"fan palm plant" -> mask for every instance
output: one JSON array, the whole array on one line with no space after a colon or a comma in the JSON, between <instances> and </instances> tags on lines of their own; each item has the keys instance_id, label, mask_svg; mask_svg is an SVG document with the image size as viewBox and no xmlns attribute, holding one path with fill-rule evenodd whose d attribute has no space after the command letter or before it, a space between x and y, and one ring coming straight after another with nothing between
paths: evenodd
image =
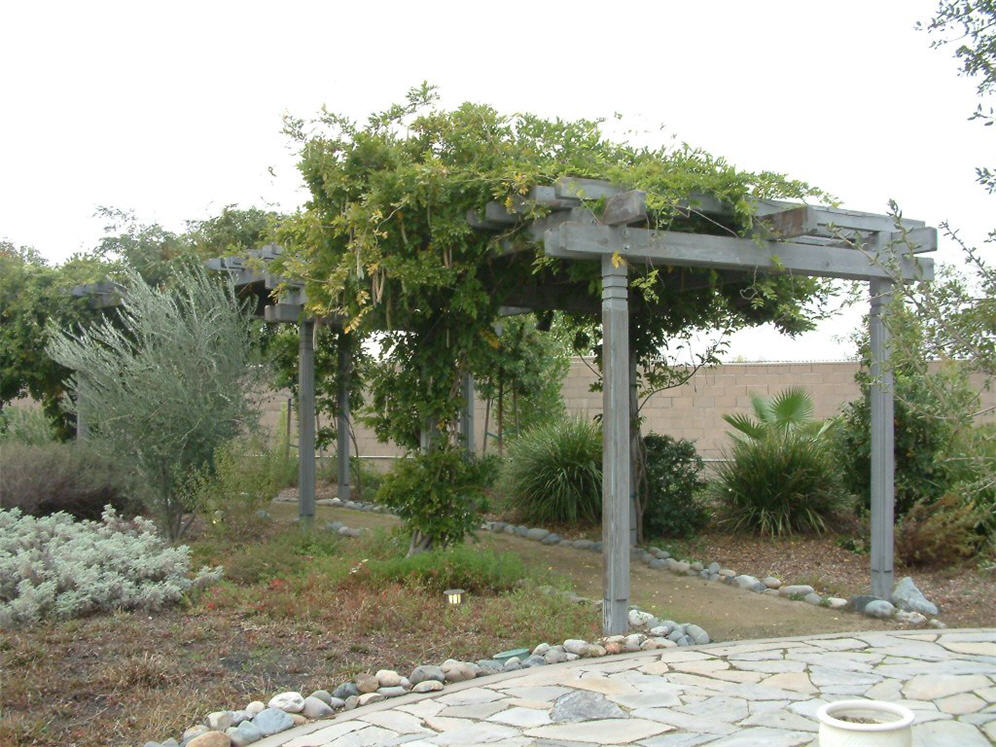
<instances>
[{"instance_id":1,"label":"fan palm plant","mask_svg":"<svg viewBox=\"0 0 996 747\"><path fill-rule=\"evenodd\" d=\"M835 420L831 418L823 421L813 419L814 404L811 395L802 388L794 387L782 391L771 397L764 397L755 393L750 394L753 410L753 416L742 413L724 414L723 419L738 431L729 435L741 441L745 437L751 440L759 440L773 434L794 435L815 441L820 439L832 426Z\"/></svg>"}]
</instances>

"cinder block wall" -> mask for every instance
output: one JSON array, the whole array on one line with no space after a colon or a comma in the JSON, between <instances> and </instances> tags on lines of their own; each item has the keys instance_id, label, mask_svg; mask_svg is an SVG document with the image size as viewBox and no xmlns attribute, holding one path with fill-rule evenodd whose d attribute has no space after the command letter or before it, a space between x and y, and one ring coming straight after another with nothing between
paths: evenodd
<instances>
[{"instance_id":1,"label":"cinder block wall","mask_svg":"<svg viewBox=\"0 0 996 747\"><path fill-rule=\"evenodd\" d=\"M842 405L860 395L854 376L858 368L857 362L788 362L784 363L743 363L727 364L699 371L689 382L679 387L657 393L644 406L645 430L694 441L703 459L718 459L729 442L727 434L729 427L722 418L725 413L751 411L750 394L755 392L767 397L792 386L802 386L813 396L816 418L825 418L838 412ZM592 417L601 412L602 403L601 392L589 391L595 375L583 360L574 359L562 389L567 412ZM391 457L399 456L402 452L392 445L379 443L371 431L358 424L355 428L360 453L388 465ZM284 391L267 400L262 422L270 431L276 428L288 395ZM481 400L475 403L476 446L479 452L483 441L485 406ZM996 405L996 391L983 391L983 407ZM488 446L489 452L494 450L495 444L492 440ZM296 441L296 429L292 434L292 443ZM496 430L493 419L489 430Z\"/></svg>"}]
</instances>

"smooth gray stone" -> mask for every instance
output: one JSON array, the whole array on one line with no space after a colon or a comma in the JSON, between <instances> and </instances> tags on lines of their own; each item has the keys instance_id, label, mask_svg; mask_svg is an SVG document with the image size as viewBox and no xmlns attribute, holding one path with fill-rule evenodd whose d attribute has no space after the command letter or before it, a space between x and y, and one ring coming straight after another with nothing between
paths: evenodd
<instances>
[{"instance_id":1,"label":"smooth gray stone","mask_svg":"<svg viewBox=\"0 0 996 747\"><path fill-rule=\"evenodd\" d=\"M571 540L566 539L562 539L557 543L559 546L566 547L573 547L573 541Z\"/></svg>"},{"instance_id":2,"label":"smooth gray stone","mask_svg":"<svg viewBox=\"0 0 996 747\"><path fill-rule=\"evenodd\" d=\"M667 560L662 558L654 557L648 564L650 568L658 569L667 567Z\"/></svg>"},{"instance_id":3,"label":"smooth gray stone","mask_svg":"<svg viewBox=\"0 0 996 747\"><path fill-rule=\"evenodd\" d=\"M308 697L316 698L324 702L328 705L332 705L331 704L332 695L327 690L322 689L314 691Z\"/></svg>"},{"instance_id":4,"label":"smooth gray stone","mask_svg":"<svg viewBox=\"0 0 996 747\"><path fill-rule=\"evenodd\" d=\"M305 717L313 720L322 718L332 715L334 712L330 704L316 697L309 696L305 698L302 713Z\"/></svg>"},{"instance_id":5,"label":"smooth gray stone","mask_svg":"<svg viewBox=\"0 0 996 747\"><path fill-rule=\"evenodd\" d=\"M540 543L547 545L551 545L560 542L561 538L558 534L554 533L550 533L543 537Z\"/></svg>"},{"instance_id":6,"label":"smooth gray stone","mask_svg":"<svg viewBox=\"0 0 996 747\"><path fill-rule=\"evenodd\" d=\"M661 550L657 556L661 559L669 559L671 556L669 552L665 550Z\"/></svg>"},{"instance_id":7,"label":"smooth gray stone","mask_svg":"<svg viewBox=\"0 0 996 747\"><path fill-rule=\"evenodd\" d=\"M798 584L797 584L778 587L780 596L804 598L807 594L813 593L815 590L811 585Z\"/></svg>"},{"instance_id":8,"label":"smooth gray stone","mask_svg":"<svg viewBox=\"0 0 996 747\"><path fill-rule=\"evenodd\" d=\"M180 747L179 743L174 738L170 738L165 741L161 743L160 747Z\"/></svg>"},{"instance_id":9,"label":"smooth gray stone","mask_svg":"<svg viewBox=\"0 0 996 747\"><path fill-rule=\"evenodd\" d=\"M756 592L764 591L766 587L755 577L745 574L734 577L734 584L741 588Z\"/></svg>"},{"instance_id":10,"label":"smooth gray stone","mask_svg":"<svg viewBox=\"0 0 996 747\"><path fill-rule=\"evenodd\" d=\"M887 619L893 617L895 613L895 608L891 603L884 600L876 599L865 605L863 613L868 616L883 619Z\"/></svg>"},{"instance_id":11,"label":"smooth gray stone","mask_svg":"<svg viewBox=\"0 0 996 747\"><path fill-rule=\"evenodd\" d=\"M271 517L269 513L263 509L259 509L255 512L255 516L259 519L263 521L269 521ZM165 743L162 744L165 745Z\"/></svg>"},{"instance_id":12,"label":"smooth gray stone","mask_svg":"<svg viewBox=\"0 0 996 747\"><path fill-rule=\"evenodd\" d=\"M528 527L523 525L519 525L514 528L514 533L518 536L522 537L526 537L528 532Z\"/></svg>"},{"instance_id":13,"label":"smooth gray stone","mask_svg":"<svg viewBox=\"0 0 996 747\"><path fill-rule=\"evenodd\" d=\"M872 595L855 595L850 598L850 603L856 612L862 613L868 603L878 600L878 598Z\"/></svg>"},{"instance_id":14,"label":"smooth gray stone","mask_svg":"<svg viewBox=\"0 0 996 747\"><path fill-rule=\"evenodd\" d=\"M718 574L721 568L720 564L717 562L711 562L707 568L708 572L711 574Z\"/></svg>"},{"instance_id":15,"label":"smooth gray stone","mask_svg":"<svg viewBox=\"0 0 996 747\"><path fill-rule=\"evenodd\" d=\"M592 540L586 539L578 539L573 542L573 546L577 549L588 549L594 544Z\"/></svg>"},{"instance_id":16,"label":"smooth gray stone","mask_svg":"<svg viewBox=\"0 0 996 747\"><path fill-rule=\"evenodd\" d=\"M325 530L332 532L338 532L338 530L344 526L342 522L338 521L327 521L324 526Z\"/></svg>"},{"instance_id":17,"label":"smooth gray stone","mask_svg":"<svg viewBox=\"0 0 996 747\"><path fill-rule=\"evenodd\" d=\"M479 667L487 674L494 674L502 671L503 663L493 659L481 659L476 662Z\"/></svg>"},{"instance_id":18,"label":"smooth gray stone","mask_svg":"<svg viewBox=\"0 0 996 747\"><path fill-rule=\"evenodd\" d=\"M701 571L705 568L701 562L695 561L690 564L690 568L696 572Z\"/></svg>"},{"instance_id":19,"label":"smooth gray stone","mask_svg":"<svg viewBox=\"0 0 996 747\"><path fill-rule=\"evenodd\" d=\"M603 549L603 543L600 541L598 541L593 543L589 549L594 552L601 553Z\"/></svg>"},{"instance_id":20,"label":"smooth gray stone","mask_svg":"<svg viewBox=\"0 0 996 747\"><path fill-rule=\"evenodd\" d=\"M358 687L352 682L345 682L337 687L333 692L333 697L343 700L359 695Z\"/></svg>"},{"instance_id":21,"label":"smooth gray stone","mask_svg":"<svg viewBox=\"0 0 996 747\"><path fill-rule=\"evenodd\" d=\"M528 529L525 535L528 540L540 541L547 537L550 533L549 530L537 527Z\"/></svg>"},{"instance_id":22,"label":"smooth gray stone","mask_svg":"<svg viewBox=\"0 0 996 747\"><path fill-rule=\"evenodd\" d=\"M627 718L626 713L603 695L588 691L575 691L558 697L550 713L550 718L554 723L577 722L601 719Z\"/></svg>"},{"instance_id":23,"label":"smooth gray stone","mask_svg":"<svg viewBox=\"0 0 996 747\"><path fill-rule=\"evenodd\" d=\"M508 524L502 521L494 521L489 524L490 530L494 532L502 532Z\"/></svg>"},{"instance_id":24,"label":"smooth gray stone","mask_svg":"<svg viewBox=\"0 0 996 747\"><path fill-rule=\"evenodd\" d=\"M892 603L900 609L912 612L917 612L928 617L936 617L939 613L938 607L927 599L915 585L911 577L905 576L896 585L891 596Z\"/></svg>"},{"instance_id":25,"label":"smooth gray stone","mask_svg":"<svg viewBox=\"0 0 996 747\"><path fill-rule=\"evenodd\" d=\"M548 663L544 655L537 655L535 654L530 656L523 662L523 666L526 667L542 666Z\"/></svg>"},{"instance_id":26,"label":"smooth gray stone","mask_svg":"<svg viewBox=\"0 0 996 747\"><path fill-rule=\"evenodd\" d=\"M262 739L265 735L259 727L249 720L244 720L237 725L226 732L235 745L248 745L256 742Z\"/></svg>"},{"instance_id":27,"label":"smooth gray stone","mask_svg":"<svg viewBox=\"0 0 996 747\"><path fill-rule=\"evenodd\" d=\"M390 686L388 687L382 687L375 691L386 698L396 697L405 694L408 692L403 686Z\"/></svg>"},{"instance_id":28,"label":"smooth gray stone","mask_svg":"<svg viewBox=\"0 0 996 747\"><path fill-rule=\"evenodd\" d=\"M511 657L504 663L503 667L503 671L514 671L522 669L522 665L521 660L517 657Z\"/></svg>"},{"instance_id":29,"label":"smooth gray stone","mask_svg":"<svg viewBox=\"0 0 996 747\"><path fill-rule=\"evenodd\" d=\"M514 535L515 533L515 527L512 525L506 525L503 530L504 533Z\"/></svg>"},{"instance_id":30,"label":"smooth gray stone","mask_svg":"<svg viewBox=\"0 0 996 747\"><path fill-rule=\"evenodd\" d=\"M560 646L553 647L543 655L546 663L551 664L561 663L569 660L567 652Z\"/></svg>"},{"instance_id":31,"label":"smooth gray stone","mask_svg":"<svg viewBox=\"0 0 996 747\"><path fill-rule=\"evenodd\" d=\"M711 639L709 635L704 629L697 625L693 624L689 624L686 629L686 635L690 637L696 645L703 645L711 642Z\"/></svg>"},{"instance_id":32,"label":"smooth gray stone","mask_svg":"<svg viewBox=\"0 0 996 747\"><path fill-rule=\"evenodd\" d=\"M354 709L358 706L359 696L355 695L349 697L345 699L344 704L344 710L350 710Z\"/></svg>"},{"instance_id":33,"label":"smooth gray stone","mask_svg":"<svg viewBox=\"0 0 996 747\"><path fill-rule=\"evenodd\" d=\"M804 601L810 604L818 606L822 604L823 598L818 594L814 592L808 594L804 596Z\"/></svg>"},{"instance_id":34,"label":"smooth gray stone","mask_svg":"<svg viewBox=\"0 0 996 747\"><path fill-rule=\"evenodd\" d=\"M295 723L291 715L280 709L274 708L266 708L254 717L252 723L266 736L274 734L292 728Z\"/></svg>"},{"instance_id":35,"label":"smooth gray stone","mask_svg":"<svg viewBox=\"0 0 996 747\"><path fill-rule=\"evenodd\" d=\"M421 665L414 668L408 678L412 685L416 685L425 680L434 680L443 683L447 680L444 672L441 667L430 665Z\"/></svg>"},{"instance_id":36,"label":"smooth gray stone","mask_svg":"<svg viewBox=\"0 0 996 747\"><path fill-rule=\"evenodd\" d=\"M678 573L682 573L690 569L690 564L684 561L679 561L669 557L668 562L668 568L673 572Z\"/></svg>"}]
</instances>

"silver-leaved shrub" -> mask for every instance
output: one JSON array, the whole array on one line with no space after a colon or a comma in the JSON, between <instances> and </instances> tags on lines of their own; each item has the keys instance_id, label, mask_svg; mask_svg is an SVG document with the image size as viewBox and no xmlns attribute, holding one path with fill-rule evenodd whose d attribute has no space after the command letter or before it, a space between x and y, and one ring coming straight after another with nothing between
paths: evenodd
<instances>
[{"instance_id":1,"label":"silver-leaved shrub","mask_svg":"<svg viewBox=\"0 0 996 747\"><path fill-rule=\"evenodd\" d=\"M100 521L77 521L63 512L43 517L24 516L18 509L0 510L0 628L52 618L64 619L94 612L121 609L158 610L178 602L187 591L217 581L222 576L222 568L202 568L190 575L190 547L170 545L159 535L153 522L140 518L125 520L108 505Z\"/></svg>"}]
</instances>

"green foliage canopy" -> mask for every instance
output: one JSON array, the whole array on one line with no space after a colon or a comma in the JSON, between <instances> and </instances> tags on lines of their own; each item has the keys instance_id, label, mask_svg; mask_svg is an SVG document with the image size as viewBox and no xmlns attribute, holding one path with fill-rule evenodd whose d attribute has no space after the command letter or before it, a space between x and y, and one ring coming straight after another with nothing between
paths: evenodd
<instances>
[{"instance_id":1,"label":"green foliage canopy","mask_svg":"<svg viewBox=\"0 0 996 747\"><path fill-rule=\"evenodd\" d=\"M326 112L313 122L289 118L286 129L301 144L300 168L312 196L304 211L280 227L280 242L288 251L280 264L284 275L305 281L312 311L319 315L343 315L349 329L362 335L383 329L383 435L413 447L413 424L452 422L460 403L459 374L485 372L490 364L487 341L499 307L518 284L566 285L596 299L601 285L598 265L549 259L518 225L499 235L474 231L465 216L495 199L528 219L543 216L545 207L522 200L532 186L550 184L564 175L605 179L646 192L652 228L745 234L752 224L749 198L801 198L822 195L808 185L768 172L740 172L722 159L692 148L645 148L607 140L597 120L549 120L530 114L503 115L488 106L468 103L448 112L436 107L431 87L411 91L406 102L371 117L364 127ZM706 271L633 267L631 271L634 342L641 358L652 356L669 337L689 327L733 327L772 321L789 333L810 327L808 301L823 296L827 286L815 280L782 276L733 278ZM678 209L679 203L693 193L706 193L731 203L735 216L723 227Z\"/></svg>"}]
</instances>

